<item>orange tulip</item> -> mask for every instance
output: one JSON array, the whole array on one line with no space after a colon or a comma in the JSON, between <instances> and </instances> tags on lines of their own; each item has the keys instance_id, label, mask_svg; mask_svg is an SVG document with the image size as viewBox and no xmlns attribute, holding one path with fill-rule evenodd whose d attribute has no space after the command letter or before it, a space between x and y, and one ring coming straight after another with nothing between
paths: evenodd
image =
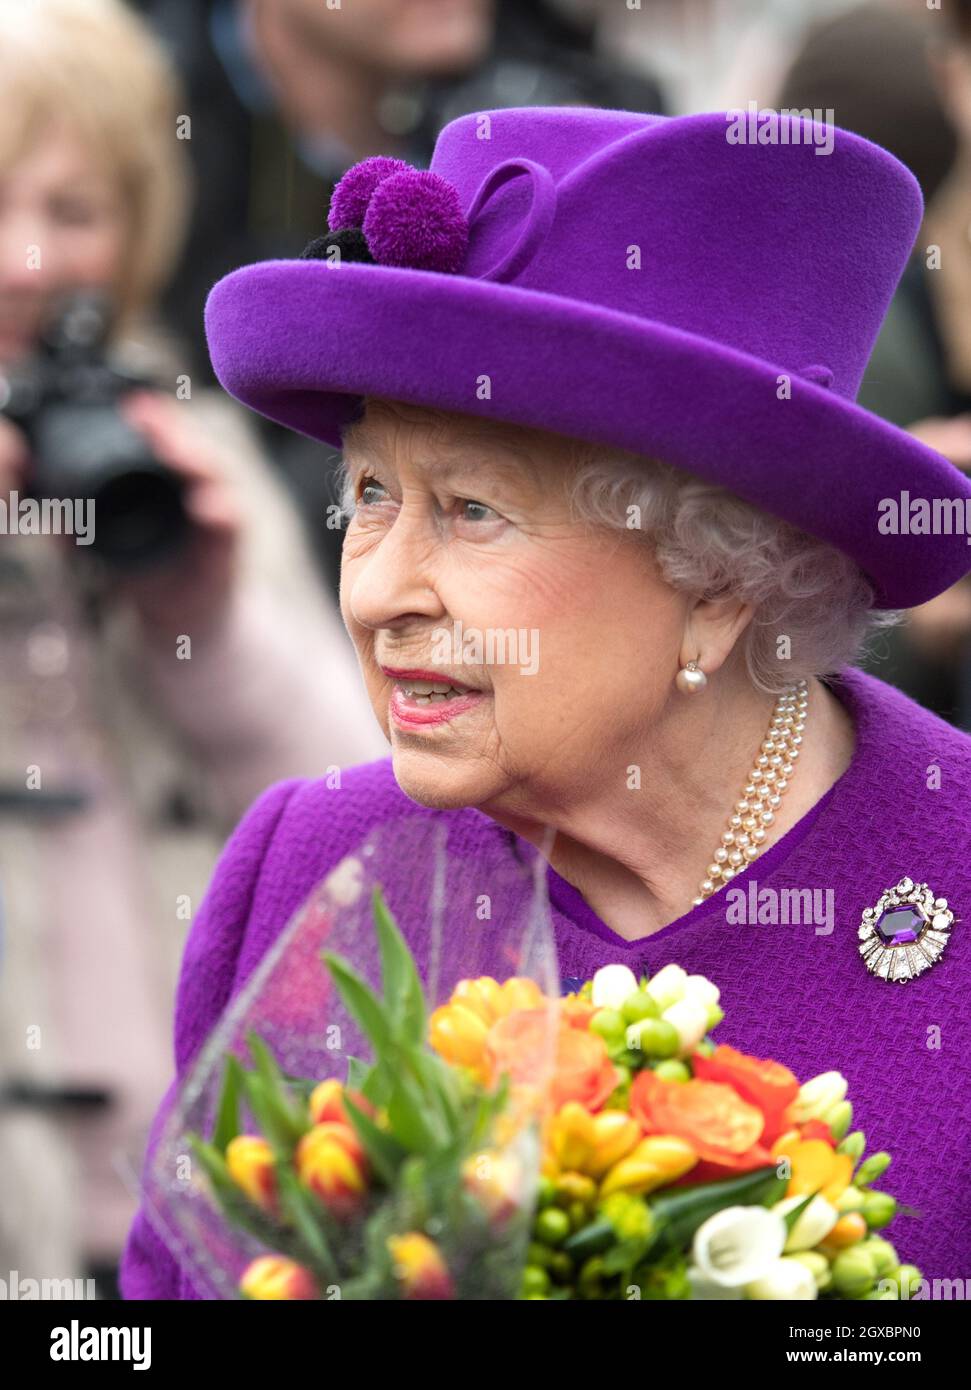
<instances>
[{"instance_id":1,"label":"orange tulip","mask_svg":"<svg viewBox=\"0 0 971 1390\"><path fill-rule=\"evenodd\" d=\"M240 1290L246 1298L260 1300L315 1300L318 1295L312 1276L306 1269L291 1260L279 1255L267 1255L253 1260L245 1271L240 1282Z\"/></svg>"},{"instance_id":2,"label":"orange tulip","mask_svg":"<svg viewBox=\"0 0 971 1390\"><path fill-rule=\"evenodd\" d=\"M233 1138L226 1147L225 1158L229 1175L253 1203L274 1217L278 1216L276 1175L273 1153L269 1143L261 1136L240 1135Z\"/></svg>"},{"instance_id":3,"label":"orange tulip","mask_svg":"<svg viewBox=\"0 0 971 1390\"><path fill-rule=\"evenodd\" d=\"M352 1216L361 1207L367 1188L367 1166L364 1152L355 1132L345 1124L326 1122L315 1126L300 1140L296 1150L295 1162L299 1180L318 1196L335 1215Z\"/></svg>"},{"instance_id":4,"label":"orange tulip","mask_svg":"<svg viewBox=\"0 0 971 1390\"><path fill-rule=\"evenodd\" d=\"M437 1246L422 1233L414 1232L403 1235L388 1237L387 1244L394 1263L394 1272L404 1297L410 1300L434 1300L449 1299L454 1296L454 1288L443 1258Z\"/></svg>"}]
</instances>

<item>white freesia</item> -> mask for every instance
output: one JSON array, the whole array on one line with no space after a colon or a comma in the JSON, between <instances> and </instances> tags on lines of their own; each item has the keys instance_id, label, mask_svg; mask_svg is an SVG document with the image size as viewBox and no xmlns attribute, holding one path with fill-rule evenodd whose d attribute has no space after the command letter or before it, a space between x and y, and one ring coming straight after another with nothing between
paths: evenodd
<instances>
[{"instance_id":1,"label":"white freesia","mask_svg":"<svg viewBox=\"0 0 971 1390\"><path fill-rule=\"evenodd\" d=\"M839 1213L833 1205L817 1193L798 1217L789 1234L784 1247L786 1254L813 1249L823 1240L839 1219ZM783 1217L806 1199L803 1194L782 1199L771 1208Z\"/></svg>"},{"instance_id":2,"label":"white freesia","mask_svg":"<svg viewBox=\"0 0 971 1390\"><path fill-rule=\"evenodd\" d=\"M762 1277L778 1260L783 1249L786 1233L784 1223L777 1213L760 1206L734 1206L719 1211L701 1225L695 1235L692 1247L693 1260L701 1279L728 1287L743 1287Z\"/></svg>"},{"instance_id":3,"label":"white freesia","mask_svg":"<svg viewBox=\"0 0 971 1390\"><path fill-rule=\"evenodd\" d=\"M670 962L648 981L647 991L657 1003L662 1012L670 1006L684 997L686 989L687 975L683 968Z\"/></svg>"},{"instance_id":4,"label":"white freesia","mask_svg":"<svg viewBox=\"0 0 971 1390\"><path fill-rule=\"evenodd\" d=\"M814 1301L818 1295L816 1282L812 1273L801 1261L793 1258L778 1258L762 1277L746 1285L745 1292L748 1298L757 1301Z\"/></svg>"},{"instance_id":5,"label":"white freesia","mask_svg":"<svg viewBox=\"0 0 971 1390\"><path fill-rule=\"evenodd\" d=\"M836 1071L828 1071L810 1079L801 1086L798 1095L787 1111L787 1117L795 1124L802 1124L812 1119L822 1119L832 1107L845 1099L848 1089L848 1082L842 1074Z\"/></svg>"},{"instance_id":6,"label":"white freesia","mask_svg":"<svg viewBox=\"0 0 971 1390\"><path fill-rule=\"evenodd\" d=\"M625 1000L638 989L638 981L630 968L622 964L613 964L601 968L594 974L592 982L592 1003L597 1007L619 1009Z\"/></svg>"},{"instance_id":7,"label":"white freesia","mask_svg":"<svg viewBox=\"0 0 971 1390\"><path fill-rule=\"evenodd\" d=\"M707 1009L719 1004L720 997L720 989L711 980L700 974L691 974L686 976L685 985L685 996L696 999L705 1004Z\"/></svg>"},{"instance_id":8,"label":"white freesia","mask_svg":"<svg viewBox=\"0 0 971 1390\"><path fill-rule=\"evenodd\" d=\"M662 1017L674 1026L678 1034L679 1042L678 1055L683 1057L694 1049L707 1032L709 1015L708 1008L701 999L686 996L664 1010Z\"/></svg>"},{"instance_id":9,"label":"white freesia","mask_svg":"<svg viewBox=\"0 0 971 1390\"><path fill-rule=\"evenodd\" d=\"M713 1301L740 1300L745 1297L742 1287L734 1287L716 1283L702 1275L701 1271L695 1265L689 1265L686 1271L686 1275L690 1288L690 1300L695 1301Z\"/></svg>"}]
</instances>

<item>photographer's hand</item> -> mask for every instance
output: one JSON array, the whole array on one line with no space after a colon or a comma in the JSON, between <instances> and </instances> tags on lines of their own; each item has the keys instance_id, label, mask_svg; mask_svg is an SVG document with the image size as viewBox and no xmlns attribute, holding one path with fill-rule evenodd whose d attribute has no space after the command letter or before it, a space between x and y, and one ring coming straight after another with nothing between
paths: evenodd
<instances>
[{"instance_id":1,"label":"photographer's hand","mask_svg":"<svg viewBox=\"0 0 971 1390\"><path fill-rule=\"evenodd\" d=\"M119 592L133 604L146 630L164 638L176 633L200 634L211 624L218 622L226 610L235 582L242 515L218 461L217 452L209 440L194 429L187 409L163 394L142 390L130 393L119 404L127 421L147 439L157 457L185 480L184 506L192 529L185 549L167 565L124 579Z\"/></svg>"}]
</instances>

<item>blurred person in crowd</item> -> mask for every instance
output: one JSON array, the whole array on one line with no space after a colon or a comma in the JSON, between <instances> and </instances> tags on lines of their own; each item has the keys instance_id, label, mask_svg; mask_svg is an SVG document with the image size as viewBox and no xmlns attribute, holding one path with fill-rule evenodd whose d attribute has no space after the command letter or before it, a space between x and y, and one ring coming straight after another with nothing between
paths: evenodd
<instances>
[{"instance_id":1,"label":"blurred person in crowd","mask_svg":"<svg viewBox=\"0 0 971 1390\"><path fill-rule=\"evenodd\" d=\"M184 148L176 137L177 88L159 46L119 0L34 0L0 10L0 514L0 900L3 934L0 964L0 1171L0 1266L25 1278L93 1276L106 1293L134 1205L118 1161L141 1148L155 1090L168 1071L170 1018L179 956L185 934L225 834L260 788L282 776L359 762L383 748L361 710L357 665L331 599L321 591L295 512L235 404L215 391L194 389L177 348L151 330L151 304L178 252L188 206ZM134 461L114 492L94 480L101 443L148 460L179 502L169 521L182 540L165 555L105 547L101 527L141 476ZM89 544L70 534L37 534L24 503L49 496L54 457L81 493L90 484L95 502ZM80 291L90 297L58 320L58 333L89 324L95 303L113 304L104 363L72 346L78 360L52 352L51 315ZM120 383L117 398L94 410L89 392L107 377Z\"/></svg>"},{"instance_id":2,"label":"blurred person in crowd","mask_svg":"<svg viewBox=\"0 0 971 1390\"><path fill-rule=\"evenodd\" d=\"M956 0L947 13L883 2L862 4L811 29L776 98L780 107L833 109L837 123L887 147L912 169L921 184L927 208L923 229L883 326L860 391L860 402L890 421L904 427L964 469L971 468L971 30L971 0ZM913 609L904 625L884 635L866 664L931 709L963 727L971 729L971 578L966 578L930 602Z\"/></svg>"},{"instance_id":3,"label":"blurred person in crowd","mask_svg":"<svg viewBox=\"0 0 971 1390\"><path fill-rule=\"evenodd\" d=\"M514 105L595 105L661 112L662 96L653 80L595 51L603 5L594 0L360 0L332 8L322 0L135 0L167 45L183 78L193 137L187 143L199 191L184 254L163 300L168 316L195 348L195 371L211 372L202 330L206 292L236 264L299 254L309 239L324 230L333 185L349 165L367 155L388 154L424 168L443 124L469 111ZM297 496L321 570L337 595L341 533L320 523L328 508L339 504L335 452L263 421L265 445Z\"/></svg>"}]
</instances>

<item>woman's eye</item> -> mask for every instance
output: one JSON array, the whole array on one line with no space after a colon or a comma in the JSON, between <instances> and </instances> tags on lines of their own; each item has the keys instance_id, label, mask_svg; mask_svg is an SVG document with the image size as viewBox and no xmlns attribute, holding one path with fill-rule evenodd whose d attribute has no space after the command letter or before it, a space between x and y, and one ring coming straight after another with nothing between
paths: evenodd
<instances>
[{"instance_id":1,"label":"woman's eye","mask_svg":"<svg viewBox=\"0 0 971 1390\"><path fill-rule=\"evenodd\" d=\"M374 504L382 499L382 495L386 495L384 487L374 478L369 476L362 479L358 494L358 501L365 506Z\"/></svg>"},{"instance_id":2,"label":"woman's eye","mask_svg":"<svg viewBox=\"0 0 971 1390\"><path fill-rule=\"evenodd\" d=\"M460 510L462 519L474 522L481 521L486 521L497 518L497 513L485 504L470 499L461 501Z\"/></svg>"}]
</instances>

